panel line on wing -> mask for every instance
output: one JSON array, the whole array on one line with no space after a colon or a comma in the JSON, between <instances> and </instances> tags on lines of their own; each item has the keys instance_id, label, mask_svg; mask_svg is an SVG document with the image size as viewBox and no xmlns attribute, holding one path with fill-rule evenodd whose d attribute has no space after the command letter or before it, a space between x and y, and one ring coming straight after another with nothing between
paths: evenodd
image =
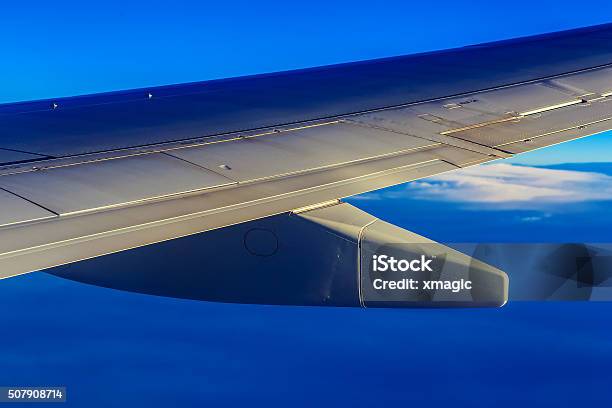
<instances>
[{"instance_id":1,"label":"panel line on wing","mask_svg":"<svg viewBox=\"0 0 612 408\"><path fill-rule=\"evenodd\" d=\"M371 123L366 121L350 120L344 120L347 122L359 126L368 127L387 131L431 141L445 145L459 148L488 156L493 156L501 158L511 157L514 154L469 140L462 139L434 133L430 134L416 134L394 128L388 127L381 125Z\"/></svg>"}]
</instances>

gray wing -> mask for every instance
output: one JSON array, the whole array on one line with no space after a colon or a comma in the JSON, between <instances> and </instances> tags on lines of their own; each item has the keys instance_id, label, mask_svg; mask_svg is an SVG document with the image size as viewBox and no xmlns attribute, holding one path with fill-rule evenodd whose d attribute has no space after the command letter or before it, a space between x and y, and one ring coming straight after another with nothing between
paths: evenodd
<instances>
[{"instance_id":1,"label":"gray wing","mask_svg":"<svg viewBox=\"0 0 612 408\"><path fill-rule=\"evenodd\" d=\"M612 40L612 26L607 26L417 56L371 62L371 67L411 67L410 63L429 64L429 84L413 80L420 93L416 97L404 78L387 77L398 82L397 88L381 79L385 86L377 90L375 77L363 85L359 81L347 84L365 91L328 104L333 88L312 86L314 95L302 92L306 120L295 121L300 102L276 100L274 109L262 101L259 109L245 108L239 97L230 108L211 118L206 111L188 108L190 103L200 104L218 98L224 83L178 87L147 112L146 103L155 103L156 95L172 91L162 87L134 100L139 91L100 96L97 102L91 97L0 106L0 129L14 129L24 137L6 136L0 156L0 256L0 278L13 276L289 212L298 213L341 198L529 151L611 129L612 107ZM271 78L257 78L229 81L229 89L239 83L245 100L253 99L252 90ZM308 70L286 74L304 89L319 71ZM369 63L320 69L335 74L360 70ZM482 63L496 75L473 70L480 60L465 60L465 54L483 58ZM96 138L96 124L105 129L107 137ZM325 98L315 113L309 101ZM182 105L190 116L178 115L173 107ZM287 117L278 116L287 102ZM244 124L231 122L241 116L245 117ZM215 88L209 93L202 91L203 85ZM212 127L219 131L202 137ZM252 122L258 114L265 122ZM440 62L454 60L455 67ZM534 46L542 53L535 59ZM152 125L142 125L147 117ZM588 54L582 45L590 44Z\"/></svg>"}]
</instances>

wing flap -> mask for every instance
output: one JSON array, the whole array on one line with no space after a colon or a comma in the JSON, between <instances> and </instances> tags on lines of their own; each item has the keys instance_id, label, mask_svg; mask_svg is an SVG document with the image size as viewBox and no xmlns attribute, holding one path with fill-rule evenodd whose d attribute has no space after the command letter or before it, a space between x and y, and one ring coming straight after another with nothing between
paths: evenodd
<instances>
[{"instance_id":1,"label":"wing flap","mask_svg":"<svg viewBox=\"0 0 612 408\"><path fill-rule=\"evenodd\" d=\"M410 153L348 165L329 170L270 180L168 199L102 211L61 216L51 220L0 229L0 277L4 278L158 242L290 211L295 208L369 191L452 170L458 167L435 157L436 151Z\"/></svg>"},{"instance_id":2,"label":"wing flap","mask_svg":"<svg viewBox=\"0 0 612 408\"><path fill-rule=\"evenodd\" d=\"M0 190L0 227L8 225L34 221L51 218L57 215L33 203L13 194L1 189Z\"/></svg>"},{"instance_id":3,"label":"wing flap","mask_svg":"<svg viewBox=\"0 0 612 408\"><path fill-rule=\"evenodd\" d=\"M167 151L171 155L209 169L219 171L236 181L245 182L323 169L329 167L422 149L434 147L441 144L410 136L384 130L360 127L340 122L331 122L318 125L254 137L246 137L228 142L181 148Z\"/></svg>"},{"instance_id":4,"label":"wing flap","mask_svg":"<svg viewBox=\"0 0 612 408\"><path fill-rule=\"evenodd\" d=\"M0 177L0 187L62 215L84 211L93 211L120 205L125 205L148 199L159 198L176 194L233 184L233 181L211 171L160 153L147 154L85 163L76 165L53 167L43 170L19 173Z\"/></svg>"},{"instance_id":5,"label":"wing flap","mask_svg":"<svg viewBox=\"0 0 612 408\"><path fill-rule=\"evenodd\" d=\"M546 147L558 144L580 138L607 131L612 129L612 120L606 120L600 122L579 126L574 128L553 133L534 138L528 139L502 146L505 150L514 154L518 154Z\"/></svg>"},{"instance_id":6,"label":"wing flap","mask_svg":"<svg viewBox=\"0 0 612 408\"><path fill-rule=\"evenodd\" d=\"M521 117L514 120L496 123L481 127L453 133L455 137L492 147L503 149L505 145L536 138L608 120L612 118L612 103L606 99L592 102L587 104L576 104Z\"/></svg>"}]
</instances>

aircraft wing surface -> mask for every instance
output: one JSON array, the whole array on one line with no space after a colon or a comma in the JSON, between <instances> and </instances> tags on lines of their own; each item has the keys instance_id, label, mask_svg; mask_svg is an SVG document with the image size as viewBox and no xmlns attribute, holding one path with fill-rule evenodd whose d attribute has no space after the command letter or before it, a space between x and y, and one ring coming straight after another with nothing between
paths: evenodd
<instances>
[{"instance_id":1,"label":"aircraft wing surface","mask_svg":"<svg viewBox=\"0 0 612 408\"><path fill-rule=\"evenodd\" d=\"M281 214L303 212L335 203L337 199L514 155L612 129L612 24L416 55L248 77L41 101L0 105L0 277L5 278Z\"/></svg>"}]
</instances>

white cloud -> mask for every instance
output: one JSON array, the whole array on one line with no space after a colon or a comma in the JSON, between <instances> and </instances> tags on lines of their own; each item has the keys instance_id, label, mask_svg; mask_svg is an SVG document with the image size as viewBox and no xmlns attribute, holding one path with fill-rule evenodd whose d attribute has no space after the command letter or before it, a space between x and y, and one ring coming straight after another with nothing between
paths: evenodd
<instances>
[{"instance_id":1,"label":"white cloud","mask_svg":"<svg viewBox=\"0 0 612 408\"><path fill-rule=\"evenodd\" d=\"M494 164L473 167L435 176L422 181L416 181L408 184L403 191L389 192L388 197L408 194L416 198L478 203L498 203L513 207L526 207L552 203L568 203L601 200L612 200L612 176L596 173L560 170L504 164Z\"/></svg>"}]
</instances>

